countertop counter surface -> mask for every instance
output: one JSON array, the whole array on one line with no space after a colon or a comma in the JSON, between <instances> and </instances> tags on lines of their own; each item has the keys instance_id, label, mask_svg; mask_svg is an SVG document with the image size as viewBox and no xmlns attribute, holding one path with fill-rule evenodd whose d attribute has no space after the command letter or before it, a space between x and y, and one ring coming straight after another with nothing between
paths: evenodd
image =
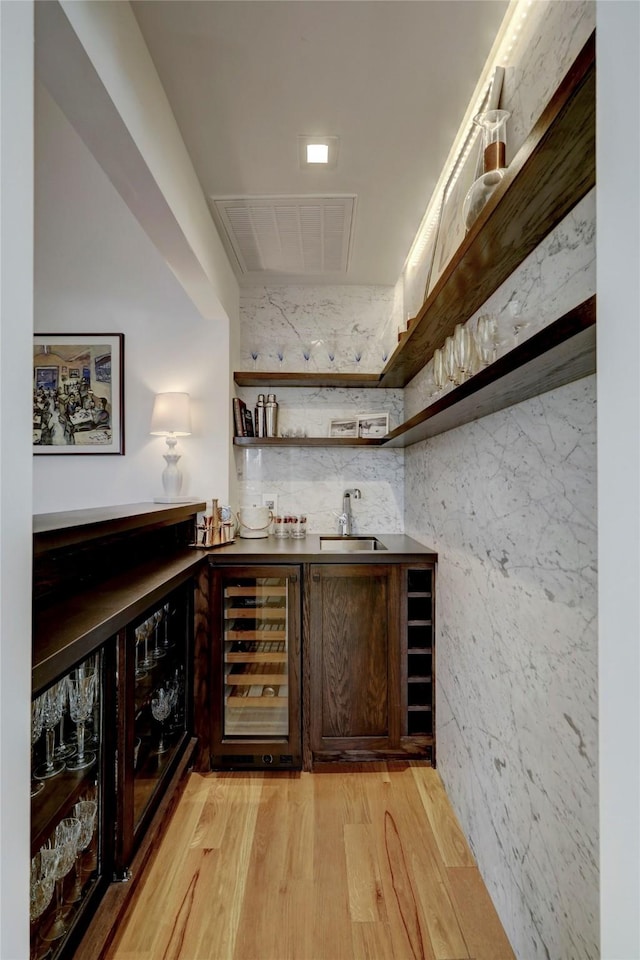
<instances>
[{"instance_id":1,"label":"countertop counter surface","mask_svg":"<svg viewBox=\"0 0 640 960\"><path fill-rule=\"evenodd\" d=\"M378 563L437 560L437 554L434 550L403 534L374 534L365 532L357 535L360 539L375 537L387 548L383 550L336 552L320 549L320 534L308 534L302 539L268 537L259 539L244 539L237 537L233 543L213 548L203 548L197 551L208 556L211 563L247 562L319 563Z\"/></svg>"}]
</instances>

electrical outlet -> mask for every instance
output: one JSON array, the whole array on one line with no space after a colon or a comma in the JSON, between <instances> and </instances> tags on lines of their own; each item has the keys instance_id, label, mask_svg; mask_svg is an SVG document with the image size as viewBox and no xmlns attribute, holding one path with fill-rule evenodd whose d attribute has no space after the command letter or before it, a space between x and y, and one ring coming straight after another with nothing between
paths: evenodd
<instances>
[{"instance_id":1,"label":"electrical outlet","mask_svg":"<svg viewBox=\"0 0 640 960\"><path fill-rule=\"evenodd\" d=\"M278 514L278 495L270 493L269 494L263 493L262 498L262 504L267 507L271 511L274 516Z\"/></svg>"}]
</instances>

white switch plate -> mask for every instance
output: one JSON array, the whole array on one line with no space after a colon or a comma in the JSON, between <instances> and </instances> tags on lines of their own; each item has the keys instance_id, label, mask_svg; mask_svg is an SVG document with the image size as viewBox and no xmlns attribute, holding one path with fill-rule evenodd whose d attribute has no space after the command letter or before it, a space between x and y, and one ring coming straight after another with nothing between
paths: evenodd
<instances>
[{"instance_id":1,"label":"white switch plate","mask_svg":"<svg viewBox=\"0 0 640 960\"><path fill-rule=\"evenodd\" d=\"M278 514L278 495L271 493L262 493L262 504L270 509L274 516Z\"/></svg>"}]
</instances>

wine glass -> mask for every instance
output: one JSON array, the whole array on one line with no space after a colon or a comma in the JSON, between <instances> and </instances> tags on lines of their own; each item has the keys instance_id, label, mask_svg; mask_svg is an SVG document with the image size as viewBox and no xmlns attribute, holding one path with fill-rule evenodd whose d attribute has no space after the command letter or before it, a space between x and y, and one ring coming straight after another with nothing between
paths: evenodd
<instances>
[{"instance_id":1,"label":"wine glass","mask_svg":"<svg viewBox=\"0 0 640 960\"><path fill-rule=\"evenodd\" d=\"M44 724L44 697L40 696L33 700L31 706L31 765L33 768L33 751L36 743L41 735ZM45 786L44 781L36 779L34 774L31 780L31 787L30 796L34 798Z\"/></svg>"},{"instance_id":2,"label":"wine glass","mask_svg":"<svg viewBox=\"0 0 640 960\"><path fill-rule=\"evenodd\" d=\"M443 350L445 373L447 378L452 384L457 385L461 382L460 373L457 360L453 336L446 339Z\"/></svg>"},{"instance_id":3,"label":"wine glass","mask_svg":"<svg viewBox=\"0 0 640 960\"><path fill-rule=\"evenodd\" d=\"M139 659L139 649L144 638L144 634L142 628L142 624L134 630L135 636L135 679L138 680L148 676L147 671L142 667L142 663Z\"/></svg>"},{"instance_id":4,"label":"wine glass","mask_svg":"<svg viewBox=\"0 0 640 960\"><path fill-rule=\"evenodd\" d=\"M455 361L460 373L460 383L471 374L473 360L472 341L470 331L467 325L461 323L456 325L453 336Z\"/></svg>"},{"instance_id":5,"label":"wine glass","mask_svg":"<svg viewBox=\"0 0 640 960\"><path fill-rule=\"evenodd\" d=\"M433 379L438 392L444 388L447 378L445 369L443 349L438 348L434 351L433 358Z\"/></svg>"},{"instance_id":6,"label":"wine glass","mask_svg":"<svg viewBox=\"0 0 640 960\"><path fill-rule=\"evenodd\" d=\"M170 694L162 687L157 689L156 694L151 701L151 709L154 719L160 723L160 734L157 752L160 755L167 751L168 747L164 740L164 724L171 711Z\"/></svg>"},{"instance_id":7,"label":"wine glass","mask_svg":"<svg viewBox=\"0 0 640 960\"><path fill-rule=\"evenodd\" d=\"M45 730L45 762L36 769L35 774L36 779L47 779L60 773L65 767L65 761L54 759L55 729L59 723L62 715L65 680L61 680L56 683L43 694L44 702L43 718Z\"/></svg>"},{"instance_id":8,"label":"wine glass","mask_svg":"<svg viewBox=\"0 0 640 960\"><path fill-rule=\"evenodd\" d=\"M250 353L253 363L253 367L254 371L257 370L257 363L259 356L259 350L255 347L251 349Z\"/></svg>"},{"instance_id":9,"label":"wine glass","mask_svg":"<svg viewBox=\"0 0 640 960\"><path fill-rule=\"evenodd\" d=\"M166 651L160 643L159 630L164 614L164 608L161 607L153 613L150 619L152 622L152 628L154 631L154 646L151 652L151 656L155 661L166 656Z\"/></svg>"},{"instance_id":10,"label":"wine glass","mask_svg":"<svg viewBox=\"0 0 640 960\"><path fill-rule=\"evenodd\" d=\"M171 613L170 603L166 602L163 607L164 631L164 637L162 643L162 647L166 650L170 649L173 645L170 640L169 631L169 620Z\"/></svg>"},{"instance_id":11,"label":"wine glass","mask_svg":"<svg viewBox=\"0 0 640 960\"><path fill-rule=\"evenodd\" d=\"M278 367L281 372L282 370L284 361L285 353L284 346L281 345L276 347L276 355L278 362Z\"/></svg>"},{"instance_id":12,"label":"wine glass","mask_svg":"<svg viewBox=\"0 0 640 960\"><path fill-rule=\"evenodd\" d=\"M325 341L325 347L330 367L332 369L335 362L336 356L336 343L332 340L328 340L330 341Z\"/></svg>"},{"instance_id":13,"label":"wine glass","mask_svg":"<svg viewBox=\"0 0 640 960\"><path fill-rule=\"evenodd\" d=\"M42 915L51 902L56 880L55 875L60 854L58 850L44 847L31 859L30 876L30 920L32 925ZM37 929L33 926L31 936L31 946L30 955L33 960L38 956L37 943Z\"/></svg>"},{"instance_id":14,"label":"wine glass","mask_svg":"<svg viewBox=\"0 0 640 960\"><path fill-rule=\"evenodd\" d=\"M48 841L48 849L58 849L59 855L54 875L56 882L56 911L54 919L51 925L42 936L43 940L50 942L64 936L68 929L63 916L63 880L73 867L76 855L81 826L80 821L76 818L64 818L57 824L54 834L54 842Z\"/></svg>"},{"instance_id":15,"label":"wine glass","mask_svg":"<svg viewBox=\"0 0 640 960\"><path fill-rule=\"evenodd\" d=\"M490 314L483 314L477 317L475 338L478 352L481 364L486 367L495 360L496 349L497 327L496 320L494 316Z\"/></svg>"},{"instance_id":16,"label":"wine glass","mask_svg":"<svg viewBox=\"0 0 640 960\"><path fill-rule=\"evenodd\" d=\"M92 765L96 758L96 754L92 751L85 751L85 724L92 711L96 680L95 671L84 675L78 670L75 678L66 677L69 694L69 710L72 721L76 724L77 738L77 754L66 763L69 770L79 770L84 769Z\"/></svg>"},{"instance_id":17,"label":"wine glass","mask_svg":"<svg viewBox=\"0 0 640 960\"><path fill-rule=\"evenodd\" d=\"M58 745L54 751L54 755L55 759L64 760L73 756L76 752L76 748L71 744L65 743L64 736L65 714L68 700L67 688L64 685L62 695L62 713L59 724L59 740Z\"/></svg>"},{"instance_id":18,"label":"wine glass","mask_svg":"<svg viewBox=\"0 0 640 960\"><path fill-rule=\"evenodd\" d=\"M82 852L88 848L93 836L97 812L97 802L90 800L76 802L73 809L74 816L80 823L80 828L74 865L75 869L75 876L74 883L67 897L67 902L72 903L78 902L82 897L82 883L80 865Z\"/></svg>"},{"instance_id":19,"label":"wine glass","mask_svg":"<svg viewBox=\"0 0 640 960\"><path fill-rule=\"evenodd\" d=\"M153 630L153 624L150 617L137 628L139 630L144 642L144 659L139 663L139 667L146 670L154 666L155 661L149 653L148 648L148 640L152 630Z\"/></svg>"}]
</instances>

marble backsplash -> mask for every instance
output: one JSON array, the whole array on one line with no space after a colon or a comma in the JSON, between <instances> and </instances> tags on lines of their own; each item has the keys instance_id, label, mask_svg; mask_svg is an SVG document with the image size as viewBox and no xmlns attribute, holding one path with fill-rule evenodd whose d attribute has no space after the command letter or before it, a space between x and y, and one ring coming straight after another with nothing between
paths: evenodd
<instances>
[{"instance_id":1,"label":"marble backsplash","mask_svg":"<svg viewBox=\"0 0 640 960\"><path fill-rule=\"evenodd\" d=\"M595 377L590 377L409 448L405 452L406 490L405 531L439 552L438 594L437 721L439 769L502 921L519 960L594 960L598 957L597 640Z\"/></svg>"},{"instance_id":2,"label":"marble backsplash","mask_svg":"<svg viewBox=\"0 0 640 960\"><path fill-rule=\"evenodd\" d=\"M241 370L289 371L380 372L390 351L395 346L389 320L394 310L394 288L390 286L320 286L291 285L248 288L242 289L240 304L241 331L240 354ZM251 353L258 353L255 363Z\"/></svg>"},{"instance_id":3,"label":"marble backsplash","mask_svg":"<svg viewBox=\"0 0 640 960\"><path fill-rule=\"evenodd\" d=\"M353 533L402 533L404 520L404 451L373 448L302 447L250 448L236 448L235 453L240 505L261 504L264 495L277 495L279 514L306 515L308 533L338 533L337 516L342 510L343 492L349 488L359 488L362 498L352 501Z\"/></svg>"}]
</instances>

